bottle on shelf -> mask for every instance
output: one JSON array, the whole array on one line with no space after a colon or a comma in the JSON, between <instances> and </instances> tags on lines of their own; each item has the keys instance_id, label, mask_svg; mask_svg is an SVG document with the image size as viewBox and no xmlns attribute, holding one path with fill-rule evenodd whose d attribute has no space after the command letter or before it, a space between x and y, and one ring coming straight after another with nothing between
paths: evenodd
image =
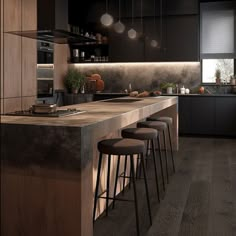
<instances>
[{"instance_id":1,"label":"bottle on shelf","mask_svg":"<svg viewBox=\"0 0 236 236\"><path fill-rule=\"evenodd\" d=\"M81 52L80 60L83 62L85 59L85 53L86 52L82 51Z\"/></svg>"},{"instance_id":2,"label":"bottle on shelf","mask_svg":"<svg viewBox=\"0 0 236 236\"><path fill-rule=\"evenodd\" d=\"M73 56L72 60L74 63L78 63L79 61L79 49L73 49Z\"/></svg>"}]
</instances>

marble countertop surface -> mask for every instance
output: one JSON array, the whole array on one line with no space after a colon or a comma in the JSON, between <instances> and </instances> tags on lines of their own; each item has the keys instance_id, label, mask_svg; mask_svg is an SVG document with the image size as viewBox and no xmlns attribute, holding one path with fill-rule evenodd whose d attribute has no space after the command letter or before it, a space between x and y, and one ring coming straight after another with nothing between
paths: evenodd
<instances>
[{"instance_id":1,"label":"marble countertop surface","mask_svg":"<svg viewBox=\"0 0 236 236\"><path fill-rule=\"evenodd\" d=\"M16 116L9 116L3 115L1 118L1 122L7 124L37 125L46 126L52 126L75 127L81 127L90 126L111 119L119 119L123 121L121 122L126 122L125 119L129 119L126 124L140 120L159 111L177 103L179 97L173 96L161 96L157 97L147 97L143 98L139 101L132 102L128 103L120 102L108 102L100 101L92 102L60 107L57 109L79 109L85 112L79 114L70 116L53 118L51 117L38 117ZM126 97L122 98L126 100ZM131 99L133 97L128 97Z\"/></svg>"}]
</instances>

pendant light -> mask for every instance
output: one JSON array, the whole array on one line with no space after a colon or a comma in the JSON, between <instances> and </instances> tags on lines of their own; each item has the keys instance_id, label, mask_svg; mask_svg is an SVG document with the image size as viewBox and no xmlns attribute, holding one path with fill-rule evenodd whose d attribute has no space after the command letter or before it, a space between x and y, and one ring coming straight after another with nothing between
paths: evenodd
<instances>
[{"instance_id":1,"label":"pendant light","mask_svg":"<svg viewBox=\"0 0 236 236\"><path fill-rule=\"evenodd\" d=\"M154 33L156 37L156 0L154 0ZM158 47L158 43L156 39L154 39L156 38L152 39L150 43L151 47L155 47L154 48Z\"/></svg>"},{"instance_id":2,"label":"pendant light","mask_svg":"<svg viewBox=\"0 0 236 236\"><path fill-rule=\"evenodd\" d=\"M114 30L118 33L123 33L125 29L125 25L121 22L120 18L121 14L120 12L121 12L120 0L119 1L119 16L118 23L117 21L114 25Z\"/></svg>"},{"instance_id":3,"label":"pendant light","mask_svg":"<svg viewBox=\"0 0 236 236\"><path fill-rule=\"evenodd\" d=\"M108 0L106 0L106 12L101 16L100 20L103 25L108 27L108 26L112 25L113 21L113 17L108 13Z\"/></svg>"},{"instance_id":4,"label":"pendant light","mask_svg":"<svg viewBox=\"0 0 236 236\"><path fill-rule=\"evenodd\" d=\"M140 6L141 4L140 12L141 26L141 30L140 35L143 35L143 0L141 0Z\"/></svg>"},{"instance_id":5,"label":"pendant light","mask_svg":"<svg viewBox=\"0 0 236 236\"><path fill-rule=\"evenodd\" d=\"M133 29L134 14L134 0L132 0L132 27L128 32L128 37L131 39L135 39L137 37L137 33L135 29Z\"/></svg>"},{"instance_id":6,"label":"pendant light","mask_svg":"<svg viewBox=\"0 0 236 236\"><path fill-rule=\"evenodd\" d=\"M163 9L162 4L162 0L160 0L160 41L159 48L163 47L162 46L162 38L163 36L162 37L163 27L163 16L162 7Z\"/></svg>"}]
</instances>

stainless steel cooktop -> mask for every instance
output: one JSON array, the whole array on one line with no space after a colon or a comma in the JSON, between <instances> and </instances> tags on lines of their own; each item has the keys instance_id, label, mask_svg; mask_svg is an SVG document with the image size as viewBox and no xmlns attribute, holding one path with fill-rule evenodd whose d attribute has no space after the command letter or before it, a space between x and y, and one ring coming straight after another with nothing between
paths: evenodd
<instances>
[{"instance_id":1,"label":"stainless steel cooktop","mask_svg":"<svg viewBox=\"0 0 236 236\"><path fill-rule=\"evenodd\" d=\"M45 113L35 113L30 110L22 110L9 113L6 114L6 115L21 116L41 117L62 117L74 115L79 114L85 112L85 111L74 109L59 109L55 111L57 112Z\"/></svg>"}]
</instances>

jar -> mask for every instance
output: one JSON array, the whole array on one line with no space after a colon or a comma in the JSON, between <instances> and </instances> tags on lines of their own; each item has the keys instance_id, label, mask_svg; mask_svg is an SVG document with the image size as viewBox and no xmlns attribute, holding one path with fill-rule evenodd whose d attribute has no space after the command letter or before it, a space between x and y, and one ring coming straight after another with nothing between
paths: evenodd
<instances>
[{"instance_id":1,"label":"jar","mask_svg":"<svg viewBox=\"0 0 236 236\"><path fill-rule=\"evenodd\" d=\"M184 85L180 90L181 95L182 94L185 94L185 90Z\"/></svg>"}]
</instances>

